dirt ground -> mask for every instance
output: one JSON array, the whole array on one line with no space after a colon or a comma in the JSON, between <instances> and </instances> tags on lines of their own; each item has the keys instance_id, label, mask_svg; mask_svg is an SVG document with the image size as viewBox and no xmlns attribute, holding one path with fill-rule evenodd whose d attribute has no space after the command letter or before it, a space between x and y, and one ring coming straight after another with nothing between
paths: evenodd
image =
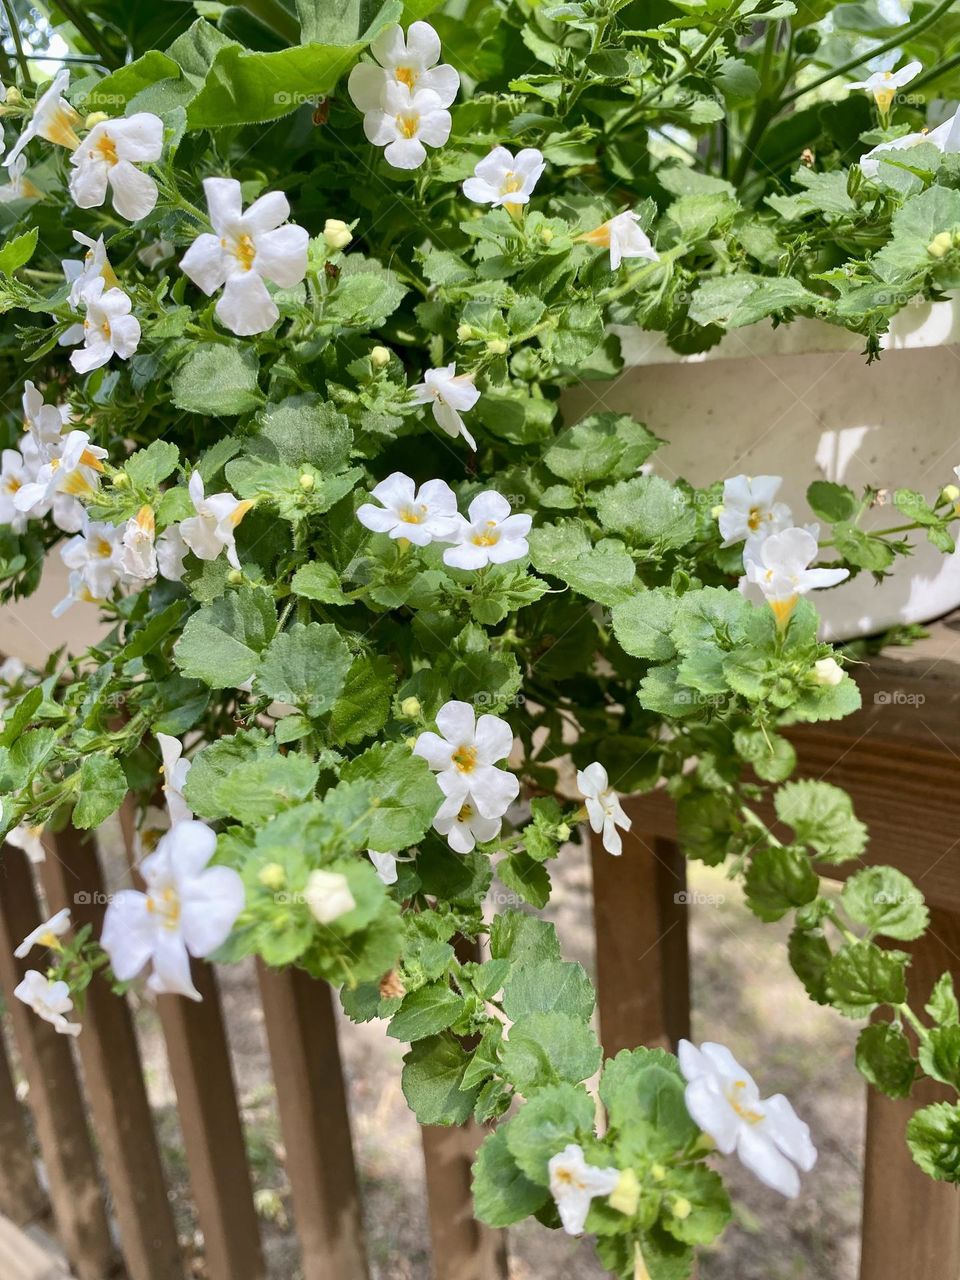
<instances>
[{"instance_id":1,"label":"dirt ground","mask_svg":"<svg viewBox=\"0 0 960 1280\"><path fill-rule=\"evenodd\" d=\"M763 1093L785 1092L810 1125L821 1156L799 1199L791 1204L763 1187L731 1159L723 1162L737 1215L720 1242L702 1257L699 1280L853 1280L857 1268L864 1097L852 1060L856 1026L809 1002L785 960L786 927L760 924L745 908L740 892L717 871L694 866L690 878L694 1038L724 1040L757 1078ZM354 1026L342 1019L341 1038L365 1208L371 1264L375 1280L427 1280L431 1275L419 1130L406 1107L399 1085L403 1046L386 1038L380 1025ZM262 1017L252 972L243 966L223 973L223 993L271 1277L275 1280L297 1280L298 1272ZM148 1079L184 1243L196 1239L186 1170L162 1041L154 1014L146 1005L139 1014ZM604 1275L589 1246L532 1223L509 1231L510 1280L593 1280ZM567 955L593 968L589 864L585 850L570 845L559 860L550 914L557 924ZM198 1259L196 1276L205 1274Z\"/></svg>"}]
</instances>

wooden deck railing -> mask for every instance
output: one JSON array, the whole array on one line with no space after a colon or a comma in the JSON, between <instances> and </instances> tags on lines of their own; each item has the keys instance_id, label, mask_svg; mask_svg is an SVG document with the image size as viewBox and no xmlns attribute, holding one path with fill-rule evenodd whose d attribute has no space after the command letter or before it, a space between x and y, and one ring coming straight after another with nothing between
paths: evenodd
<instances>
[{"instance_id":1,"label":"wooden deck railing","mask_svg":"<svg viewBox=\"0 0 960 1280\"><path fill-rule=\"evenodd\" d=\"M15 960L12 949L50 911L69 905L78 923L101 924L103 880L95 841L69 830L53 838L39 876L21 851L5 845L0 862L0 983L8 1005L3 1034L15 1044L44 1173L40 1185L3 1038L0 1042L0 1275L5 1280L57 1280L66 1273L17 1228L39 1223L57 1240L76 1280L183 1280L185 1263L179 1248L130 1009L97 979L90 990L74 1061L74 1045L11 996L29 962ZM960 971L960 633L943 627L925 648L876 662L861 678L865 710L846 721L796 730L803 772L845 785L871 831L870 860L896 863L919 883L932 909L932 929L913 949L912 983L919 996L945 968ZM304 1280L364 1280L370 1273L331 992L301 972L259 970L259 983ZM690 1028L685 863L676 846L673 807L657 793L630 801L635 825L619 860L593 847L596 954L601 1039L608 1054L638 1043L671 1045ZM195 962L193 976L204 1002L162 997L158 1008L180 1115L192 1192L210 1280L260 1280L265 1271L234 1078L214 968ZM960 1199L955 1188L933 1184L912 1164L902 1134L912 1108L937 1095L922 1085L907 1103L870 1096L865 1159L861 1280L960 1280ZM476 1224L470 1206L469 1166L479 1135L475 1129L422 1131L435 1280L506 1280L505 1235Z\"/></svg>"}]
</instances>

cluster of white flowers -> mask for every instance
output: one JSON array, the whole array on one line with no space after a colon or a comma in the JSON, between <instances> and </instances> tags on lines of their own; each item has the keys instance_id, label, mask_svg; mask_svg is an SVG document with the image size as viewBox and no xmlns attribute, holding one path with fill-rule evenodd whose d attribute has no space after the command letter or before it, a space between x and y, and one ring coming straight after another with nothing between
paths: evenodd
<instances>
[{"instance_id":1,"label":"cluster of white flowers","mask_svg":"<svg viewBox=\"0 0 960 1280\"><path fill-rule=\"evenodd\" d=\"M457 853L470 853L477 844L496 839L500 833L503 816L519 794L519 780L515 775L495 766L510 755L513 744L513 734L509 724L498 716L485 714L476 719L473 706L463 701L449 701L437 712L436 723L439 734L428 730L420 734L413 749L415 755L422 757L436 774L438 784L445 798L434 818L434 827Z\"/></svg>"},{"instance_id":2,"label":"cluster of white flowers","mask_svg":"<svg viewBox=\"0 0 960 1280\"><path fill-rule=\"evenodd\" d=\"M427 158L426 145L436 148L445 145L451 132L452 120L448 109L456 97L460 84L459 74L450 64L439 64L441 49L438 33L427 22L415 21L405 35L399 26L389 27L369 46L376 63L362 62L353 67L348 82L348 93L362 114L365 135L373 145L384 148L384 157L392 167L411 170L420 167Z\"/></svg>"},{"instance_id":3,"label":"cluster of white flowers","mask_svg":"<svg viewBox=\"0 0 960 1280\"><path fill-rule=\"evenodd\" d=\"M738 475L725 481L722 504L716 512L724 548L743 541L745 581L759 587L782 628L788 622L800 596L812 590L838 585L850 575L847 569L810 568L818 556L819 526L796 527L790 507L776 500L783 477Z\"/></svg>"},{"instance_id":4,"label":"cluster of white flowers","mask_svg":"<svg viewBox=\"0 0 960 1280\"><path fill-rule=\"evenodd\" d=\"M485 491L471 500L466 518L458 512L456 495L444 481L437 479L426 482L417 489L414 481L402 472L395 472L375 486L371 493L382 505L365 504L358 509L357 518L368 529L421 546L435 542L453 544L443 554L444 564L466 570L480 569L489 564L503 564L526 556L529 549L527 539L533 518L526 514L513 514L509 502L495 491Z\"/></svg>"}]
</instances>

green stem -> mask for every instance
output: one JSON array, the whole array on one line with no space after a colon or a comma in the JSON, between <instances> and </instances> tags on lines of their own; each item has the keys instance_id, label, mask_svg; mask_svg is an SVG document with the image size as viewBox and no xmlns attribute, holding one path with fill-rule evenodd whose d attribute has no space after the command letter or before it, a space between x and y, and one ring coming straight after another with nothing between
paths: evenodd
<instances>
[{"instance_id":1,"label":"green stem","mask_svg":"<svg viewBox=\"0 0 960 1280\"><path fill-rule=\"evenodd\" d=\"M912 38L932 25L953 7L955 0L941 0L941 2L923 18L905 28L898 28L896 34L877 46L828 71L813 81L784 96L780 101L779 107L781 111L802 96L820 87L824 84L861 66L868 59L873 59L882 54L901 47Z\"/></svg>"},{"instance_id":2,"label":"green stem","mask_svg":"<svg viewBox=\"0 0 960 1280\"><path fill-rule=\"evenodd\" d=\"M123 59L104 41L102 32L98 27L73 0L57 0L57 6L87 43L98 52L105 66L111 70L116 70L122 65Z\"/></svg>"},{"instance_id":3,"label":"green stem","mask_svg":"<svg viewBox=\"0 0 960 1280\"><path fill-rule=\"evenodd\" d=\"M28 62L24 48L18 20L10 0L2 0L3 6L10 28L15 47L17 61L19 65L23 82L28 85L30 81Z\"/></svg>"},{"instance_id":4,"label":"green stem","mask_svg":"<svg viewBox=\"0 0 960 1280\"><path fill-rule=\"evenodd\" d=\"M724 33L726 23L737 11L740 6L740 0L734 0L720 16L713 30L699 47L692 57L687 58L684 66L676 71L666 81L653 87L637 99L634 110L641 108L688 75L691 74Z\"/></svg>"},{"instance_id":5,"label":"green stem","mask_svg":"<svg viewBox=\"0 0 960 1280\"><path fill-rule=\"evenodd\" d=\"M300 24L292 14L288 12L278 0L238 0L239 5L258 20L291 45L298 45L301 41L301 33Z\"/></svg>"},{"instance_id":6,"label":"green stem","mask_svg":"<svg viewBox=\"0 0 960 1280\"><path fill-rule=\"evenodd\" d=\"M908 1004L902 1003L894 1007L900 1015L903 1018L911 1025L921 1043L925 1043L929 1037L929 1033L921 1021L918 1016Z\"/></svg>"}]
</instances>

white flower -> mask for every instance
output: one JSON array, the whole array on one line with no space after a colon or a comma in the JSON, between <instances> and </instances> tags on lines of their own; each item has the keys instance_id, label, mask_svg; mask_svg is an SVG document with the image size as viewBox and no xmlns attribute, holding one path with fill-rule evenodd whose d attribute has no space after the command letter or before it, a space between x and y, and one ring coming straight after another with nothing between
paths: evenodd
<instances>
[{"instance_id":1,"label":"white flower","mask_svg":"<svg viewBox=\"0 0 960 1280\"><path fill-rule=\"evenodd\" d=\"M4 839L8 844L25 852L31 863L38 864L45 861L46 852L42 842L44 824L32 825L22 823L5 834Z\"/></svg>"},{"instance_id":2,"label":"white flower","mask_svg":"<svg viewBox=\"0 0 960 1280\"><path fill-rule=\"evenodd\" d=\"M57 74L51 85L36 102L31 119L4 162L9 169L32 138L39 137L72 150L81 143L74 129L81 121L81 117L61 95L69 82L69 71L63 70Z\"/></svg>"},{"instance_id":3,"label":"white flower","mask_svg":"<svg viewBox=\"0 0 960 1280\"><path fill-rule=\"evenodd\" d=\"M626 211L615 216L594 229L581 235L579 239L593 246L609 249L611 270L616 271L624 258L641 258L659 262L659 256L652 246L650 239L639 225L639 215L631 211Z\"/></svg>"},{"instance_id":4,"label":"white flower","mask_svg":"<svg viewBox=\"0 0 960 1280\"><path fill-rule=\"evenodd\" d=\"M469 570L478 569L490 564L502 564L525 557L529 549L526 539L532 525L532 517L526 514L512 514L509 502L495 491L485 491L475 497L469 505L467 519L460 515L454 530L456 545L443 552L444 563L453 567Z\"/></svg>"},{"instance_id":5,"label":"white flower","mask_svg":"<svg viewBox=\"0 0 960 1280\"><path fill-rule=\"evenodd\" d=\"M158 564L155 543L155 518L153 510L149 504L145 504L139 510L136 516L129 519L124 527L122 537L121 567L126 577L135 581L147 581L157 576Z\"/></svg>"},{"instance_id":6,"label":"white flower","mask_svg":"<svg viewBox=\"0 0 960 1280\"><path fill-rule=\"evenodd\" d=\"M391 166L405 170L419 168L427 158L425 146L440 147L448 140L452 126L452 118L439 95L431 89L418 89L413 92L404 84L389 80L384 86L381 101L376 108L367 111L363 118L364 132L369 142L384 149L384 157Z\"/></svg>"},{"instance_id":7,"label":"white flower","mask_svg":"<svg viewBox=\"0 0 960 1280\"><path fill-rule=\"evenodd\" d=\"M184 571L184 559L189 550L178 527L174 525L167 528L159 537L156 544L157 563L159 574L164 578L171 581L181 581Z\"/></svg>"},{"instance_id":8,"label":"white flower","mask_svg":"<svg viewBox=\"0 0 960 1280\"><path fill-rule=\"evenodd\" d=\"M114 209L124 219L134 222L148 215L156 205L159 190L154 179L140 170L136 165L158 161L162 155L164 126L160 117L148 112L140 112L128 117L103 121L94 126L74 151L70 160L74 170L69 179L69 189L76 204L83 209L103 206L108 186L112 191Z\"/></svg>"},{"instance_id":9,"label":"white flower","mask_svg":"<svg viewBox=\"0 0 960 1280\"><path fill-rule=\"evenodd\" d=\"M21 533L25 530L28 519L33 515L33 503L29 509L20 509L16 504L17 496L25 486L33 482L35 473L19 450L4 449L0 455L0 524L8 526L16 533Z\"/></svg>"},{"instance_id":10,"label":"white flower","mask_svg":"<svg viewBox=\"0 0 960 1280\"><path fill-rule=\"evenodd\" d=\"M95 240L81 232L73 231L73 237L76 242L86 247L86 252L82 260L72 259L62 260L61 264L64 275L71 287L67 300L75 310L83 304L85 294L95 280L102 279L107 290L119 287L119 281L109 261L103 234Z\"/></svg>"},{"instance_id":11,"label":"white flower","mask_svg":"<svg viewBox=\"0 0 960 1280\"><path fill-rule=\"evenodd\" d=\"M521 149L514 158L504 146L498 146L476 164L474 175L463 183L464 196L475 202L495 205L518 206L528 203L536 184L543 172L545 164L542 153L534 148Z\"/></svg>"},{"instance_id":12,"label":"white flower","mask_svg":"<svg viewBox=\"0 0 960 1280\"><path fill-rule=\"evenodd\" d=\"M792 523L792 514L787 504L775 502L775 497L782 484L782 477L739 475L724 481L722 506L718 518L719 529L724 540L721 546L728 547L740 542L764 537L790 527Z\"/></svg>"},{"instance_id":13,"label":"white flower","mask_svg":"<svg viewBox=\"0 0 960 1280\"><path fill-rule=\"evenodd\" d=\"M107 451L92 444L86 432L75 430L63 437L61 444L47 450L54 455L40 467L34 480L22 486L13 497L18 510L29 512L38 504L48 501L58 494L66 494L73 498L92 498L99 488L99 479L104 469L101 460L107 456Z\"/></svg>"},{"instance_id":14,"label":"white flower","mask_svg":"<svg viewBox=\"0 0 960 1280\"><path fill-rule=\"evenodd\" d=\"M395 884L398 878L397 867L398 860L395 854L388 852L379 852L368 848L368 856L375 869L380 880L386 885Z\"/></svg>"},{"instance_id":15,"label":"white flower","mask_svg":"<svg viewBox=\"0 0 960 1280\"><path fill-rule=\"evenodd\" d=\"M84 342L84 348L73 352L70 357L71 364L79 373L87 373L108 363L114 354L125 361L136 352L141 336L141 327L138 320L130 314L132 306L129 296L117 287L108 288L102 275L84 288L79 304L85 308L85 317L82 324L72 326L61 335L59 342L63 346Z\"/></svg>"},{"instance_id":16,"label":"white flower","mask_svg":"<svg viewBox=\"0 0 960 1280\"><path fill-rule=\"evenodd\" d=\"M8 203L18 200L31 200L42 199L44 193L31 181L25 176L28 165L26 155L20 154L13 162L8 169L10 181L0 187L0 203Z\"/></svg>"},{"instance_id":17,"label":"white flower","mask_svg":"<svg viewBox=\"0 0 960 1280\"><path fill-rule=\"evenodd\" d=\"M14 684L21 680L26 674L26 665L20 658L13 656L5 659L0 663L0 682L9 685Z\"/></svg>"},{"instance_id":18,"label":"white flower","mask_svg":"<svg viewBox=\"0 0 960 1280\"><path fill-rule=\"evenodd\" d=\"M793 611L799 596L815 589L833 586L850 576L847 569L808 568L818 553L817 540L808 530L797 528L790 528L769 536L759 543L747 545L744 556L744 566L747 580L759 586L781 626L785 625Z\"/></svg>"},{"instance_id":19,"label":"white flower","mask_svg":"<svg viewBox=\"0 0 960 1280\"><path fill-rule=\"evenodd\" d=\"M473 707L467 702L449 701L437 712L436 721L440 734L428 731L419 734L413 753L423 758L438 775L438 782L449 803L466 800L469 794L478 813L484 818L499 819L519 794L519 781L512 773L496 768L496 763L509 757L513 744L513 734L509 724L495 715L485 714L476 721Z\"/></svg>"},{"instance_id":20,"label":"white flower","mask_svg":"<svg viewBox=\"0 0 960 1280\"><path fill-rule=\"evenodd\" d=\"M183 794L187 776L191 767L191 761L183 757L183 746L177 738L164 733L157 733L156 738L161 750L162 760L162 770L164 778L163 789L171 826L175 825L179 822L193 819L193 813L187 804Z\"/></svg>"},{"instance_id":21,"label":"white flower","mask_svg":"<svg viewBox=\"0 0 960 1280\"><path fill-rule=\"evenodd\" d=\"M607 852L619 857L622 853L622 840L617 827L629 832L633 822L623 809L615 790L610 787L607 772L600 762L594 762L577 772L577 786L584 798L591 829L596 833L602 832L602 842Z\"/></svg>"},{"instance_id":22,"label":"white flower","mask_svg":"<svg viewBox=\"0 0 960 1280\"><path fill-rule=\"evenodd\" d=\"M171 241L161 238L146 245L138 251L137 256L139 260L147 270L152 270L163 262L172 257L175 251L175 245Z\"/></svg>"},{"instance_id":23,"label":"white flower","mask_svg":"<svg viewBox=\"0 0 960 1280\"><path fill-rule=\"evenodd\" d=\"M308 231L288 221L291 206L282 192L267 192L243 211L240 181L226 178L206 178L203 185L214 234L200 234L180 261L181 270L209 296L224 288L214 313L225 327L241 337L268 331L279 318L279 310L266 285L267 281L287 290L303 280L307 267Z\"/></svg>"},{"instance_id":24,"label":"white flower","mask_svg":"<svg viewBox=\"0 0 960 1280\"><path fill-rule=\"evenodd\" d=\"M40 1017L54 1026L57 1032L77 1037L82 1028L79 1023L70 1023L66 1016L74 1008L67 983L61 980L51 981L38 971L27 970L22 980L14 990L15 997L25 1003Z\"/></svg>"},{"instance_id":25,"label":"white flower","mask_svg":"<svg viewBox=\"0 0 960 1280\"><path fill-rule=\"evenodd\" d=\"M208 867L216 849L217 837L209 827L199 821L183 820L161 838L154 853L145 858L140 867L147 891L123 890L116 894L106 910L101 941L118 981L131 981L149 962L153 967L146 986L156 993L180 994L195 1000L201 999L192 982L189 956L206 957L224 942L244 905L244 889L238 872L225 866Z\"/></svg>"},{"instance_id":26,"label":"white flower","mask_svg":"<svg viewBox=\"0 0 960 1280\"><path fill-rule=\"evenodd\" d=\"M887 115L898 90L914 79L922 70L922 64L917 60L896 71L889 70L874 72L865 81L849 83L847 87L851 89L864 89L872 95L881 114Z\"/></svg>"},{"instance_id":27,"label":"white flower","mask_svg":"<svg viewBox=\"0 0 960 1280\"><path fill-rule=\"evenodd\" d=\"M481 815L470 791L463 796L458 788L454 788L446 798L434 818L433 827L438 833L446 837L451 848L457 853L466 854L472 851L477 843L484 843L499 837L502 825L501 817L490 818ZM441 774L438 782L445 776Z\"/></svg>"},{"instance_id":28,"label":"white flower","mask_svg":"<svg viewBox=\"0 0 960 1280\"><path fill-rule=\"evenodd\" d=\"M476 451L476 443L459 414L474 407L481 394L475 387L472 374L456 375L456 363L445 366L428 370L424 374L424 381L410 388L413 402L420 404L430 403L435 420L444 432L452 437L462 435L472 449Z\"/></svg>"},{"instance_id":29,"label":"white flower","mask_svg":"<svg viewBox=\"0 0 960 1280\"><path fill-rule=\"evenodd\" d=\"M564 1231L573 1236L583 1232L592 1199L597 1196L608 1196L615 1190L620 1178L620 1170L613 1167L602 1168L587 1164L582 1148L576 1144L570 1144L549 1159L548 1166L551 1193L556 1203Z\"/></svg>"},{"instance_id":30,"label":"white flower","mask_svg":"<svg viewBox=\"0 0 960 1280\"><path fill-rule=\"evenodd\" d=\"M879 144L861 158L859 165L865 177L873 179L878 176L883 153L908 149L925 142L934 145L942 154L955 154L960 152L960 107L954 115L932 130L909 133L894 140Z\"/></svg>"},{"instance_id":31,"label":"white flower","mask_svg":"<svg viewBox=\"0 0 960 1280\"><path fill-rule=\"evenodd\" d=\"M46 404L42 394L31 380L26 380L22 400L24 426L29 432L41 456L44 456L47 450L60 443L64 425L69 421L71 411L69 405L60 405Z\"/></svg>"},{"instance_id":32,"label":"white flower","mask_svg":"<svg viewBox=\"0 0 960 1280\"><path fill-rule=\"evenodd\" d=\"M59 940L71 927L70 909L64 908L57 912L50 918L31 931L14 951L14 957L25 958L36 945L60 951L61 947Z\"/></svg>"},{"instance_id":33,"label":"white flower","mask_svg":"<svg viewBox=\"0 0 960 1280\"><path fill-rule=\"evenodd\" d=\"M133 837L133 850L134 860L139 862L148 854L154 852L160 840L170 828L171 824L168 813L153 805L148 805L140 818L139 823Z\"/></svg>"},{"instance_id":34,"label":"white flower","mask_svg":"<svg viewBox=\"0 0 960 1280\"><path fill-rule=\"evenodd\" d=\"M815 661L814 666L814 679L819 686L834 687L840 684L844 675L843 669L832 656Z\"/></svg>"},{"instance_id":35,"label":"white flower","mask_svg":"<svg viewBox=\"0 0 960 1280\"><path fill-rule=\"evenodd\" d=\"M449 64L438 64L441 53L440 39L433 27L422 21L415 21L409 28L405 39L401 26L392 26L381 33L371 44L370 51L378 64L358 63L353 69L348 80L348 92L355 105L365 114L380 108L387 85L392 84L405 87L409 90L431 90L437 97L441 106L447 107L454 101L460 85L459 73Z\"/></svg>"},{"instance_id":36,"label":"white flower","mask_svg":"<svg viewBox=\"0 0 960 1280\"><path fill-rule=\"evenodd\" d=\"M796 1197L800 1188L798 1169L808 1173L816 1162L817 1152L811 1140L808 1126L799 1119L786 1097L780 1094L761 1100L756 1084L725 1046L707 1041L698 1048L683 1038L679 1043L678 1055L681 1071L688 1082L685 1094L687 1108L692 1118L716 1143L723 1155L736 1151L740 1161L765 1184L789 1198Z\"/></svg>"},{"instance_id":37,"label":"white flower","mask_svg":"<svg viewBox=\"0 0 960 1280\"><path fill-rule=\"evenodd\" d=\"M61 557L65 565L78 574L86 590L94 600L102 600L108 597L124 575L121 560L122 549L122 528L105 522L94 522L86 518L82 532L71 539L61 548Z\"/></svg>"},{"instance_id":38,"label":"white flower","mask_svg":"<svg viewBox=\"0 0 960 1280\"><path fill-rule=\"evenodd\" d=\"M226 492L205 496L204 485L199 470L195 470L191 476L188 487L197 515L184 520L178 526L184 544L201 560L214 560L226 548L228 562L235 568L240 568L235 542L235 531L244 516L254 504L252 500L239 500L233 494Z\"/></svg>"},{"instance_id":39,"label":"white flower","mask_svg":"<svg viewBox=\"0 0 960 1280\"><path fill-rule=\"evenodd\" d=\"M350 890L346 876L341 873L319 869L313 871L308 878L304 891L304 897L311 912L318 922L327 925L356 908L356 902Z\"/></svg>"},{"instance_id":40,"label":"white flower","mask_svg":"<svg viewBox=\"0 0 960 1280\"><path fill-rule=\"evenodd\" d=\"M357 510L357 518L364 527L376 532L386 533L393 539L404 538L417 546L424 546L434 541L448 541L452 538L458 518L456 497L448 485L440 479L427 481L416 490L414 481L402 472L395 472L375 486L370 494L383 505L364 504Z\"/></svg>"}]
</instances>

